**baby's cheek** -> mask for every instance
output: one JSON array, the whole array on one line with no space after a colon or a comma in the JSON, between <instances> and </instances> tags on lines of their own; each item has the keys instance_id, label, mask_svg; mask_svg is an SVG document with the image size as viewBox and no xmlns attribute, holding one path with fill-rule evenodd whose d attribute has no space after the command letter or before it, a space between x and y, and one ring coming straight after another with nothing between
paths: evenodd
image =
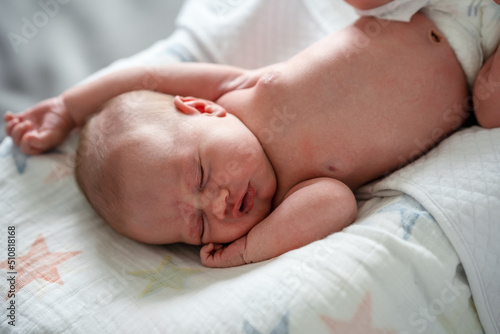
<instances>
[{"instance_id":1,"label":"baby's cheek","mask_svg":"<svg viewBox=\"0 0 500 334\"><path fill-rule=\"evenodd\" d=\"M198 226L193 226L189 228L189 237L192 239L196 240L200 238L200 235L199 228L196 227Z\"/></svg>"}]
</instances>

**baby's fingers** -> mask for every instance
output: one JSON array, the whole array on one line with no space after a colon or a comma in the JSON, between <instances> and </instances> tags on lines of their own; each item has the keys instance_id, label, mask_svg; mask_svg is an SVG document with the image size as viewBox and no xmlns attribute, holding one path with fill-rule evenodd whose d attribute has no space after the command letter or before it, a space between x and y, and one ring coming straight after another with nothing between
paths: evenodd
<instances>
[{"instance_id":1,"label":"baby's fingers","mask_svg":"<svg viewBox=\"0 0 500 334\"><path fill-rule=\"evenodd\" d=\"M22 152L29 154L38 154L43 152L55 146L59 143L57 133L53 131L47 130L40 131L33 131L25 134L21 141L19 145Z\"/></svg>"},{"instance_id":2,"label":"baby's fingers","mask_svg":"<svg viewBox=\"0 0 500 334\"><path fill-rule=\"evenodd\" d=\"M4 120L6 123L14 119L15 117L13 113L9 111L7 111L4 115Z\"/></svg>"},{"instance_id":3,"label":"baby's fingers","mask_svg":"<svg viewBox=\"0 0 500 334\"><path fill-rule=\"evenodd\" d=\"M15 118L12 119L6 122L6 131L7 135L11 136L12 135L12 131L17 124L19 124L19 120Z\"/></svg>"},{"instance_id":4,"label":"baby's fingers","mask_svg":"<svg viewBox=\"0 0 500 334\"><path fill-rule=\"evenodd\" d=\"M209 255L214 249L214 244L212 243L207 244L203 245L200 251L200 253L202 256L205 255Z\"/></svg>"},{"instance_id":5,"label":"baby's fingers","mask_svg":"<svg viewBox=\"0 0 500 334\"><path fill-rule=\"evenodd\" d=\"M11 136L15 145L19 145L23 137L26 133L26 132L31 130L32 128L32 123L29 121L25 121L23 122L16 122L12 128L10 132L10 136Z\"/></svg>"},{"instance_id":6,"label":"baby's fingers","mask_svg":"<svg viewBox=\"0 0 500 334\"><path fill-rule=\"evenodd\" d=\"M40 145L40 142L36 140L36 135L31 132L30 133L26 133L24 137L21 140L19 146L20 149L23 153L32 155L37 154L44 152L47 148L42 145Z\"/></svg>"}]
</instances>

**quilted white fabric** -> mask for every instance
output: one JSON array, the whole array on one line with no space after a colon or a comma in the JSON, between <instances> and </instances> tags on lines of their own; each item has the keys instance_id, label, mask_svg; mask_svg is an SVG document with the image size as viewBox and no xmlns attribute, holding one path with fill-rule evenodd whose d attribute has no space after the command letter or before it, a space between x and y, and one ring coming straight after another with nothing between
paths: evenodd
<instances>
[{"instance_id":1,"label":"quilted white fabric","mask_svg":"<svg viewBox=\"0 0 500 334\"><path fill-rule=\"evenodd\" d=\"M462 262L472 291L475 304L484 329L488 333L500 333L500 180L500 129L489 130L474 127L455 134L443 142L436 148L420 159L383 180L365 187L362 192L374 195L385 193L395 190L408 194L417 200L437 221L453 245Z\"/></svg>"}]
</instances>

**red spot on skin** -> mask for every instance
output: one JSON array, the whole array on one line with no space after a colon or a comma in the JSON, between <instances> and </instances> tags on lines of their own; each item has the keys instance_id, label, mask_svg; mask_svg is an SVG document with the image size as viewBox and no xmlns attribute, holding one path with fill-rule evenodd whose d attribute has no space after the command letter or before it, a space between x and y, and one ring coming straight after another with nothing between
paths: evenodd
<instances>
[{"instance_id":1,"label":"red spot on skin","mask_svg":"<svg viewBox=\"0 0 500 334\"><path fill-rule=\"evenodd\" d=\"M329 173L330 178L331 177L338 178L344 177L346 175L346 171L342 168L341 169L342 165L341 162L337 159L333 158L328 161L325 165L325 172Z\"/></svg>"}]
</instances>

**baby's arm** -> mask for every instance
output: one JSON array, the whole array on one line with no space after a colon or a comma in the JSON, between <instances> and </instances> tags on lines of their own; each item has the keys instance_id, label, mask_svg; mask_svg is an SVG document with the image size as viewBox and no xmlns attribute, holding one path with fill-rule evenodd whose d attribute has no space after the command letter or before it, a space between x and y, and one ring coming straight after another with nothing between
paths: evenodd
<instances>
[{"instance_id":1,"label":"baby's arm","mask_svg":"<svg viewBox=\"0 0 500 334\"><path fill-rule=\"evenodd\" d=\"M500 47L493 56L492 55L482 67L476 79L474 87L474 105L476 118L481 126L487 128L493 128L500 127Z\"/></svg>"},{"instance_id":2,"label":"baby's arm","mask_svg":"<svg viewBox=\"0 0 500 334\"><path fill-rule=\"evenodd\" d=\"M364 10L372 9L386 4L392 1L393 0L345 0L347 3L357 9Z\"/></svg>"},{"instance_id":3,"label":"baby's arm","mask_svg":"<svg viewBox=\"0 0 500 334\"><path fill-rule=\"evenodd\" d=\"M301 183L291 189L283 201L270 215L257 225L246 235L226 246L210 244L203 246L200 253L203 264L210 267L228 267L267 260L325 237L334 232L340 231L354 221L357 210L355 198L351 190L340 181L329 178L316 178Z\"/></svg>"},{"instance_id":4,"label":"baby's arm","mask_svg":"<svg viewBox=\"0 0 500 334\"><path fill-rule=\"evenodd\" d=\"M170 64L154 67L147 67L143 66L116 71L97 79L93 82L70 89L63 94L64 101L69 112L77 125L81 125L88 116L96 111L99 107L110 99L124 93L136 90L150 90L172 95L179 95L184 96L193 95L200 98L213 101L228 91L235 88L230 84L239 83L236 79L243 75L246 71L233 67L213 64L197 63L181 63L179 64Z\"/></svg>"},{"instance_id":5,"label":"baby's arm","mask_svg":"<svg viewBox=\"0 0 500 334\"><path fill-rule=\"evenodd\" d=\"M82 125L88 116L98 111L103 104L112 98L124 93L136 90L152 90L173 95L191 95L213 101L230 90L237 89L249 79L248 72L234 67L211 64L189 63L170 64L154 67L137 67L115 71L107 74L92 81L76 86L66 91L58 97L46 100L19 114L7 113L5 117L7 134L12 137L15 144L20 146L22 151L29 154L37 154L56 146L63 141L72 128Z\"/></svg>"}]
</instances>

